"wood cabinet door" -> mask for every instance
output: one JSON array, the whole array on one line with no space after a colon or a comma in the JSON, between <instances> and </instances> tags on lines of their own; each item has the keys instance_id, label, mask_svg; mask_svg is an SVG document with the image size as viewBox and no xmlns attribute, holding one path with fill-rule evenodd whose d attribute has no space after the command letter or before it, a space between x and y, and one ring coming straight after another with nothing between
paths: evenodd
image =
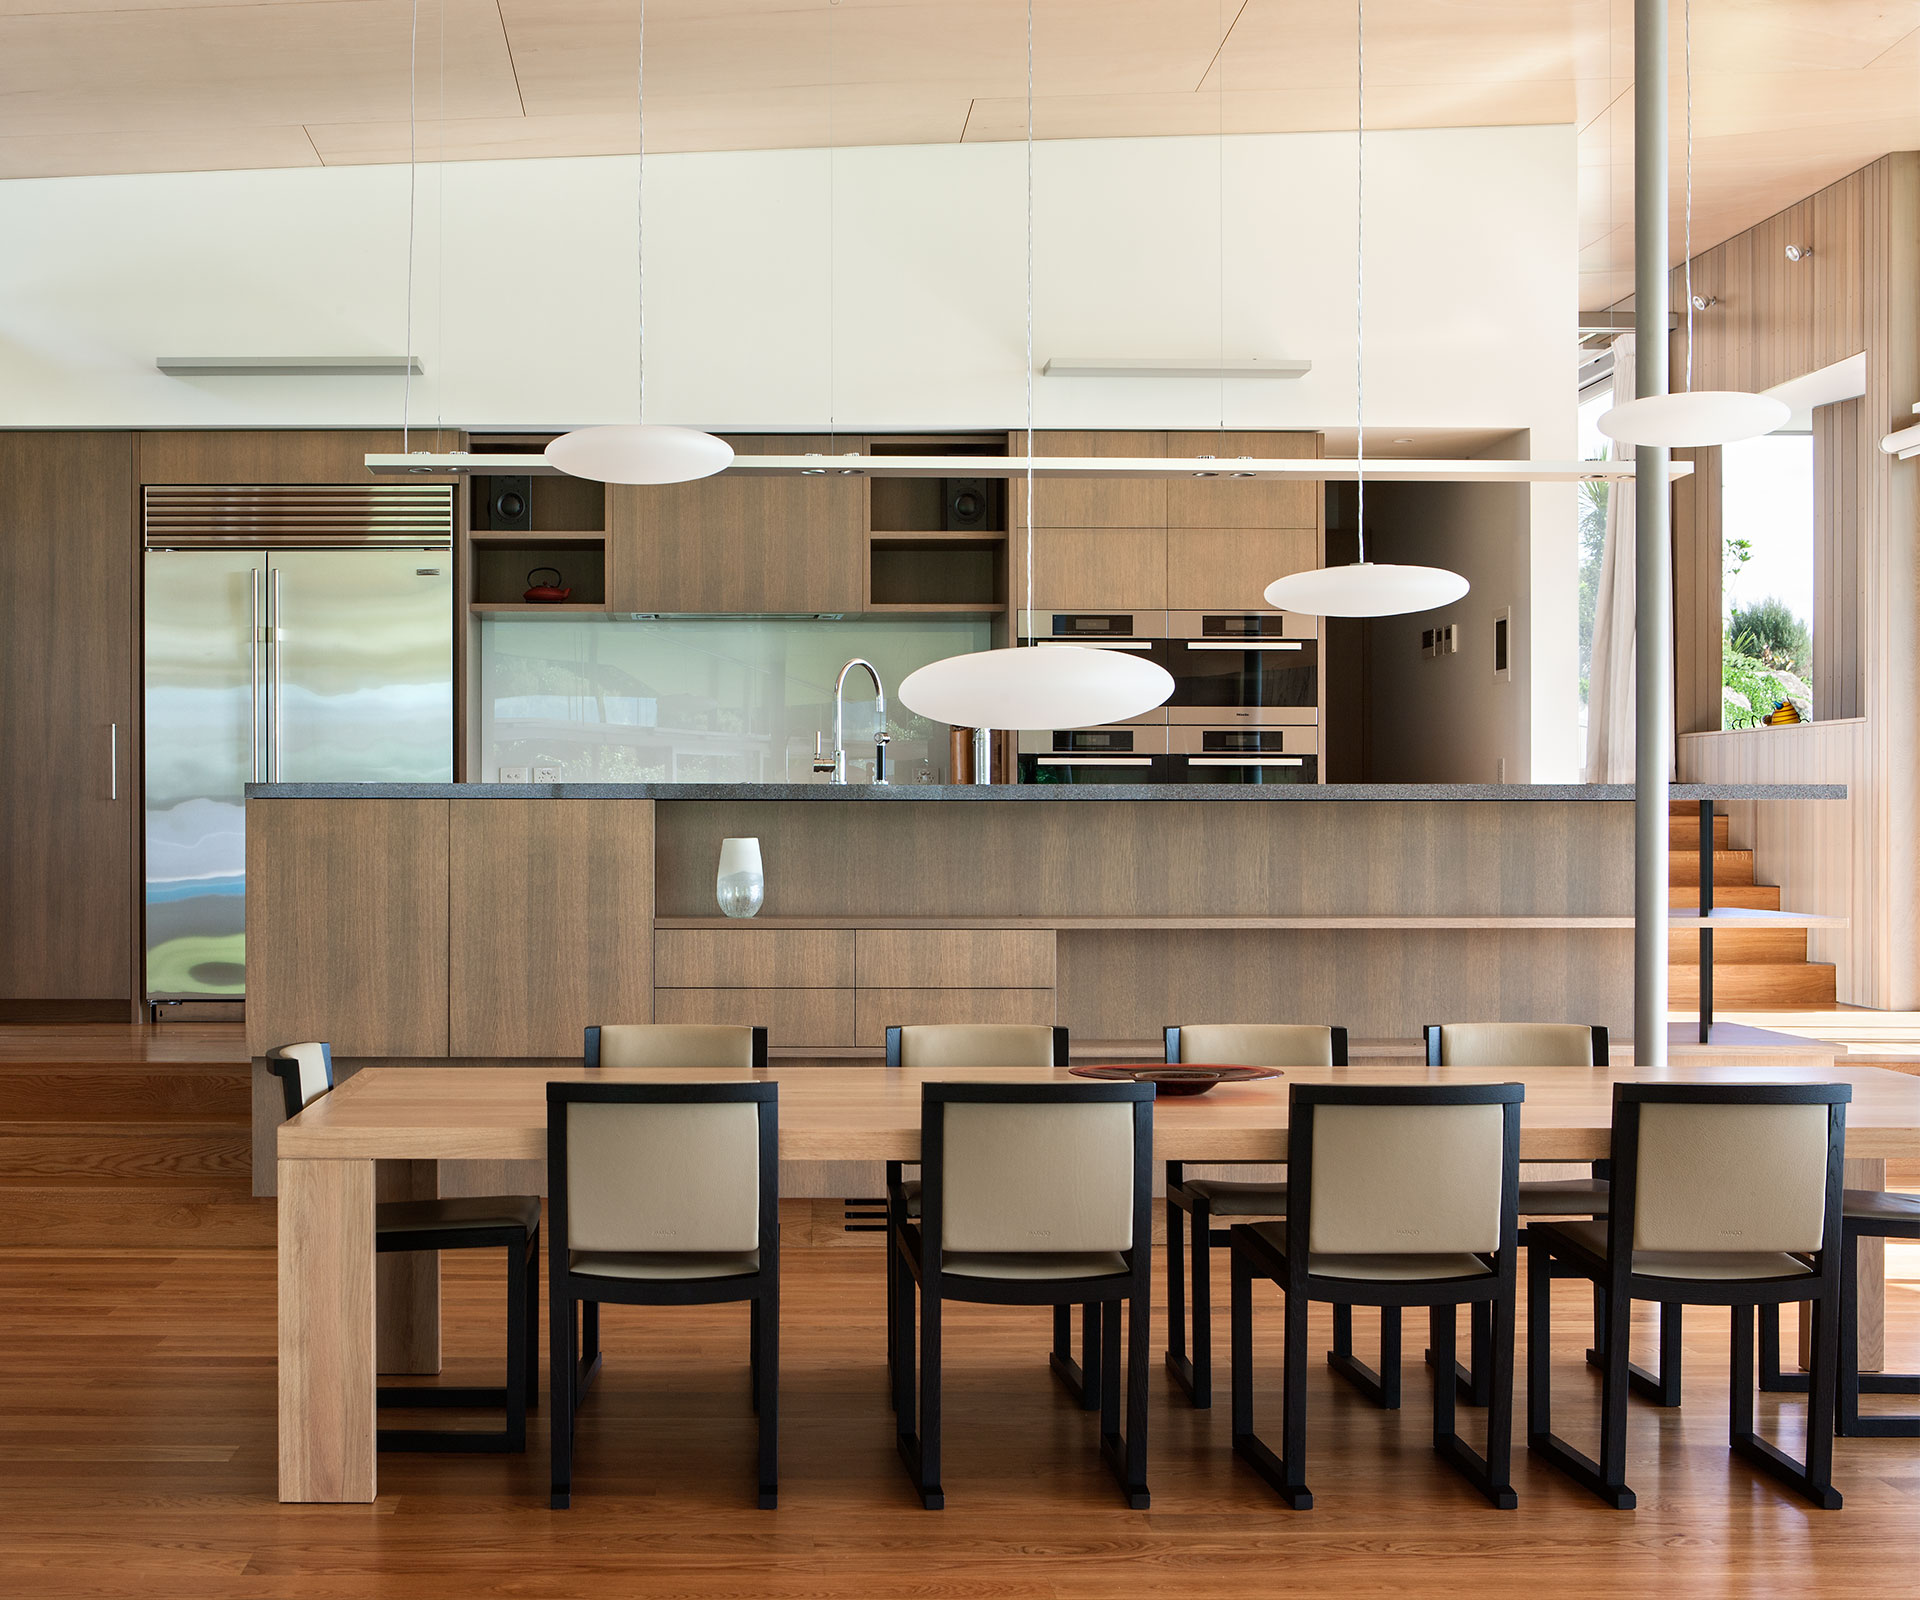
<instances>
[{"instance_id":1,"label":"wood cabinet door","mask_svg":"<svg viewBox=\"0 0 1920 1600\"><path fill-rule=\"evenodd\" d=\"M1322 518L1323 484L1313 480L1237 480L1226 477L1196 478L1188 476L1167 480L1166 523L1169 528L1317 528ZM1321 455L1319 434L1300 432L1223 432L1211 430L1169 433L1165 453L1172 458L1214 457L1222 461L1222 472L1230 471L1232 457L1310 459Z\"/></svg>"},{"instance_id":2,"label":"wood cabinet door","mask_svg":"<svg viewBox=\"0 0 1920 1600\"><path fill-rule=\"evenodd\" d=\"M337 1057L445 1056L448 1048L448 799L277 798L251 800L247 806L247 1038L251 1055L291 1042L326 1040Z\"/></svg>"},{"instance_id":3,"label":"wood cabinet door","mask_svg":"<svg viewBox=\"0 0 1920 1600\"><path fill-rule=\"evenodd\" d=\"M1316 529L1229 527L1225 528L1170 528L1167 533L1166 605L1172 610L1219 608L1242 611L1268 608L1263 589L1277 578L1320 565L1320 536Z\"/></svg>"},{"instance_id":4,"label":"wood cabinet door","mask_svg":"<svg viewBox=\"0 0 1920 1600\"><path fill-rule=\"evenodd\" d=\"M1094 528L1098 527L1159 528L1166 524L1167 484L1161 479L1045 478L1037 480L1034 491L1034 527ZM1102 430L1094 431L1036 431L1035 457L1161 457L1167 454L1167 435L1159 432ZM1019 546L1026 521L1024 479L1014 479L1010 499L1010 544ZM1022 429L1010 435L1010 450L1017 455L1026 449L1026 435Z\"/></svg>"},{"instance_id":5,"label":"wood cabinet door","mask_svg":"<svg viewBox=\"0 0 1920 1600\"><path fill-rule=\"evenodd\" d=\"M654 487L608 486L608 603L615 612L749 613L858 612L864 604L867 531L867 479L831 473L820 476L756 476L730 472L689 483ZM729 436L737 455L859 452L865 445L861 438L814 436Z\"/></svg>"},{"instance_id":6,"label":"wood cabinet door","mask_svg":"<svg viewBox=\"0 0 1920 1600\"><path fill-rule=\"evenodd\" d=\"M449 1054L456 1057L579 1057L586 1025L653 1021L654 815L651 801L474 799L449 802Z\"/></svg>"},{"instance_id":7,"label":"wood cabinet door","mask_svg":"<svg viewBox=\"0 0 1920 1600\"><path fill-rule=\"evenodd\" d=\"M400 430L301 430L243 429L235 430L167 430L140 434L140 479L147 484L356 484L368 482L365 455L400 453L404 444ZM415 429L407 442L413 451L444 451L465 447L457 430ZM451 473L406 481L453 482Z\"/></svg>"},{"instance_id":8,"label":"wood cabinet door","mask_svg":"<svg viewBox=\"0 0 1920 1600\"><path fill-rule=\"evenodd\" d=\"M132 851L138 783L138 738L134 701L136 539L133 437L126 433L0 433L0 772L0 1001L132 1002L134 988Z\"/></svg>"},{"instance_id":9,"label":"wood cabinet door","mask_svg":"<svg viewBox=\"0 0 1920 1600\"><path fill-rule=\"evenodd\" d=\"M1161 528L1035 528L1034 533L1034 604L1036 608L1089 610L1161 610L1167 607L1167 535ZM1024 610L1026 545L1024 529L1011 537L1009 558L1014 590Z\"/></svg>"}]
</instances>

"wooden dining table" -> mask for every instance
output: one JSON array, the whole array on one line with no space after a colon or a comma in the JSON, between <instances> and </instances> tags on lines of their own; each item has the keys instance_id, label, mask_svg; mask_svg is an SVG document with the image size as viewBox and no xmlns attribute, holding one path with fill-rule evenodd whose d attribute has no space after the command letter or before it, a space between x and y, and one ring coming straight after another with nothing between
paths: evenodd
<instances>
[{"instance_id":1,"label":"wooden dining table","mask_svg":"<svg viewBox=\"0 0 1920 1600\"><path fill-rule=\"evenodd\" d=\"M439 1370L438 1268L432 1256L375 1256L375 1199L432 1195L438 1161L521 1161L545 1156L546 1084L555 1081L703 1081L762 1076L780 1083L779 1154L783 1163L918 1160L922 1083L938 1078L1023 1082L1067 1078L1059 1069L1019 1068L921 1071L795 1062L753 1072L515 1067L366 1068L280 1128L278 1134L278 1296L279 1498L287 1502L371 1502L377 1493L376 1372L432 1373ZM1525 1162L1589 1161L1606 1157L1615 1082L1847 1082L1854 1088L1847 1116L1848 1185L1884 1188L1886 1159L1920 1156L1920 1079L1882 1068L1678 1062L1655 1075L1634 1067L1432 1068L1393 1063L1297 1069L1264 1081L1221 1085L1203 1096L1159 1098L1154 1115L1154 1157L1188 1163L1285 1161L1289 1095L1291 1083L1524 1083L1520 1156ZM1873 1257L1872 1305L1862 1304L1863 1339L1878 1338L1878 1256Z\"/></svg>"}]
</instances>

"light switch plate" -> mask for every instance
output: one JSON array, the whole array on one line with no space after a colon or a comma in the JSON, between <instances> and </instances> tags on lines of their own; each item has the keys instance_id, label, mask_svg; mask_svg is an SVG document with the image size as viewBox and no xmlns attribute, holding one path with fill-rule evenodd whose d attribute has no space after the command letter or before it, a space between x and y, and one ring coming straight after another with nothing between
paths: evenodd
<instances>
[{"instance_id":1,"label":"light switch plate","mask_svg":"<svg viewBox=\"0 0 1920 1600\"><path fill-rule=\"evenodd\" d=\"M533 782L538 783L556 784L562 781L561 768L557 765L543 765L533 767Z\"/></svg>"},{"instance_id":2,"label":"light switch plate","mask_svg":"<svg viewBox=\"0 0 1920 1600\"><path fill-rule=\"evenodd\" d=\"M499 770L499 781L508 784L524 784L530 782L530 768L524 766L508 767L503 766Z\"/></svg>"}]
</instances>

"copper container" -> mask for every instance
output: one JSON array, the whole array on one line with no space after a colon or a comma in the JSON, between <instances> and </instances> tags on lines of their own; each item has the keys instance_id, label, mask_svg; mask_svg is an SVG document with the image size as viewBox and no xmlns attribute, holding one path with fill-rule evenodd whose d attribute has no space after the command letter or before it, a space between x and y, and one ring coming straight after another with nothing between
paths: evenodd
<instances>
[{"instance_id":1,"label":"copper container","mask_svg":"<svg viewBox=\"0 0 1920 1600\"><path fill-rule=\"evenodd\" d=\"M955 727L950 730L950 784L960 785L973 783L973 757L974 729Z\"/></svg>"}]
</instances>

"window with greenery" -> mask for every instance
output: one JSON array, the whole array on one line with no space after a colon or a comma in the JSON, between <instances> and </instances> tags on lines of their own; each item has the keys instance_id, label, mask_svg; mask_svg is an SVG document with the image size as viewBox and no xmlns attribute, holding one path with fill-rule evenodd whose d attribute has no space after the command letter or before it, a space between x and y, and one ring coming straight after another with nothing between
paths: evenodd
<instances>
[{"instance_id":1,"label":"window with greenery","mask_svg":"<svg viewBox=\"0 0 1920 1600\"><path fill-rule=\"evenodd\" d=\"M1589 481L1579 485L1579 516L1580 559L1577 621L1579 692L1583 713L1588 701L1596 604L1606 535L1609 483ZM1612 441L1598 431L1598 418L1612 406L1613 386L1608 382L1581 390L1578 411L1580 459L1611 459Z\"/></svg>"},{"instance_id":2,"label":"window with greenery","mask_svg":"<svg viewBox=\"0 0 1920 1600\"><path fill-rule=\"evenodd\" d=\"M1778 721L1811 720L1814 713L1811 671L1814 606L1814 453L1811 433L1780 433L1722 448L1721 509L1723 552L1722 728L1756 727L1771 714Z\"/></svg>"}]
</instances>

